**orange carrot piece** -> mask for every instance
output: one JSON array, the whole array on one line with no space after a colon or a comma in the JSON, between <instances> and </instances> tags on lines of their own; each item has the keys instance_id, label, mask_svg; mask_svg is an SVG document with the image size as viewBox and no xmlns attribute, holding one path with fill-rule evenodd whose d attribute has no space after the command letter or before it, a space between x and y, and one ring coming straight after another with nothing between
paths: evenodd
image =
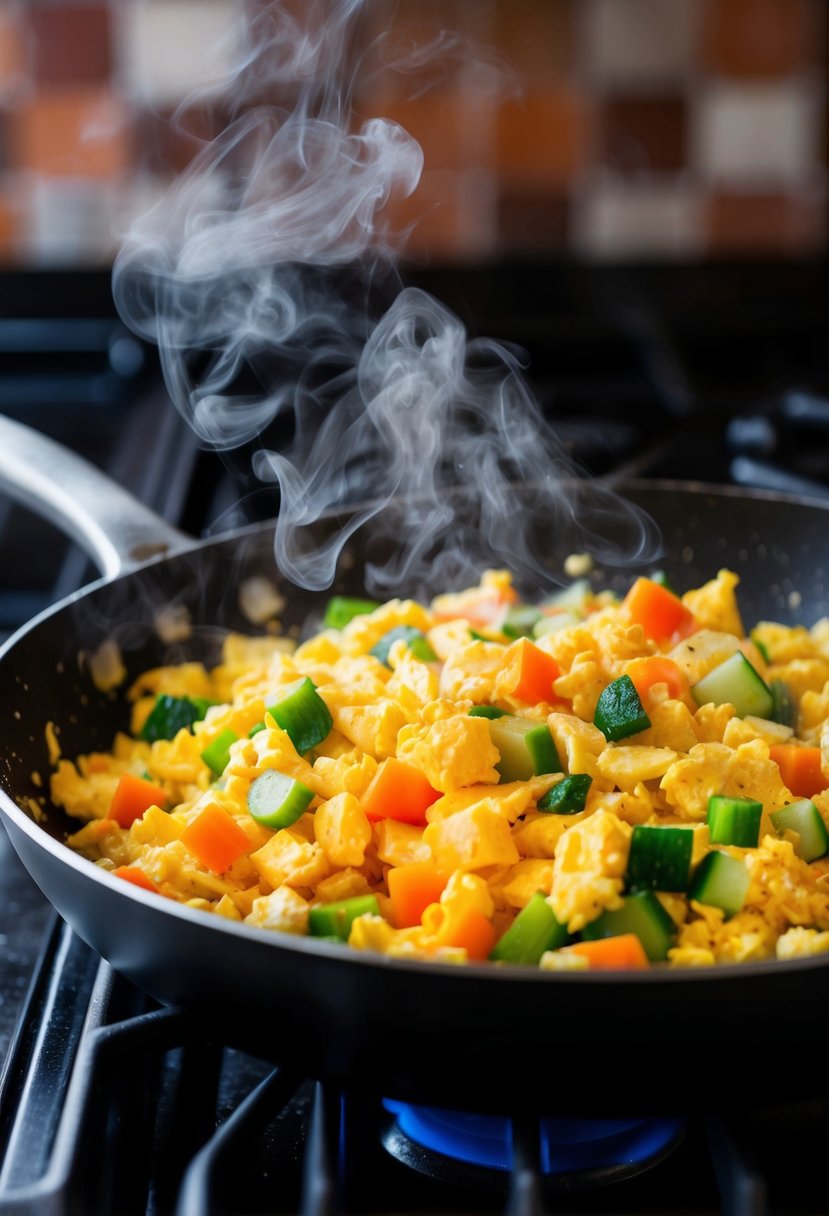
<instances>
[{"instance_id":1,"label":"orange carrot piece","mask_svg":"<svg viewBox=\"0 0 829 1216\"><path fill-rule=\"evenodd\" d=\"M491 921L480 912L472 908L466 908L448 918L441 930L440 936L442 945L454 947L465 948L469 959L475 961L483 961L487 959L495 944L496 933Z\"/></svg>"},{"instance_id":2,"label":"orange carrot piece","mask_svg":"<svg viewBox=\"0 0 829 1216\"><path fill-rule=\"evenodd\" d=\"M434 789L420 770L391 756L381 763L361 801L367 818L372 821L389 818L416 825L426 825L425 815L426 809L442 795Z\"/></svg>"},{"instance_id":3,"label":"orange carrot piece","mask_svg":"<svg viewBox=\"0 0 829 1216\"><path fill-rule=\"evenodd\" d=\"M551 685L560 676L560 669L555 659L526 638L520 638L509 646L505 659L506 674L503 679L502 687L510 695L527 704L536 704L540 702L554 703L557 699Z\"/></svg>"},{"instance_id":4,"label":"orange carrot piece","mask_svg":"<svg viewBox=\"0 0 829 1216\"><path fill-rule=\"evenodd\" d=\"M666 684L670 698L688 702L690 695L690 682L678 664L664 656L651 656L630 660L624 668L632 681L643 704L646 705L653 687L658 684Z\"/></svg>"},{"instance_id":5,"label":"orange carrot piece","mask_svg":"<svg viewBox=\"0 0 829 1216\"><path fill-rule=\"evenodd\" d=\"M409 863L390 869L387 876L390 900L391 918L396 928L404 928L419 925L425 908L431 904L438 902L447 882L447 876L431 861Z\"/></svg>"},{"instance_id":6,"label":"orange carrot piece","mask_svg":"<svg viewBox=\"0 0 829 1216\"><path fill-rule=\"evenodd\" d=\"M639 938L634 934L623 934L598 940L580 942L564 948L568 952L581 955L587 958L591 969L645 969L651 965Z\"/></svg>"},{"instance_id":7,"label":"orange carrot piece","mask_svg":"<svg viewBox=\"0 0 829 1216\"><path fill-rule=\"evenodd\" d=\"M641 625L647 638L657 641L680 640L694 632L697 627L694 616L677 596L659 584L647 578L641 577L636 579L625 598L623 606L630 620Z\"/></svg>"},{"instance_id":8,"label":"orange carrot piece","mask_svg":"<svg viewBox=\"0 0 829 1216\"><path fill-rule=\"evenodd\" d=\"M159 888L143 871L136 867L121 865L111 872L116 876L125 880L140 888L151 892L158 893Z\"/></svg>"},{"instance_id":9,"label":"orange carrot piece","mask_svg":"<svg viewBox=\"0 0 829 1216\"><path fill-rule=\"evenodd\" d=\"M140 778L129 772L125 772L120 779L114 794L107 817L113 819L123 828L127 828L137 819L141 818L146 810L155 805L163 808L168 803L168 796L164 789L147 780Z\"/></svg>"},{"instance_id":10,"label":"orange carrot piece","mask_svg":"<svg viewBox=\"0 0 829 1216\"><path fill-rule=\"evenodd\" d=\"M237 859L245 854L251 847L250 839L230 815L215 803L209 803L181 834L180 839L185 846L207 869L216 874L224 873Z\"/></svg>"},{"instance_id":11,"label":"orange carrot piece","mask_svg":"<svg viewBox=\"0 0 829 1216\"><path fill-rule=\"evenodd\" d=\"M782 780L791 793L804 798L809 798L827 788L829 783L823 773L821 765L821 751L819 747L803 746L795 744L773 744L770 748L770 758L778 764Z\"/></svg>"}]
</instances>

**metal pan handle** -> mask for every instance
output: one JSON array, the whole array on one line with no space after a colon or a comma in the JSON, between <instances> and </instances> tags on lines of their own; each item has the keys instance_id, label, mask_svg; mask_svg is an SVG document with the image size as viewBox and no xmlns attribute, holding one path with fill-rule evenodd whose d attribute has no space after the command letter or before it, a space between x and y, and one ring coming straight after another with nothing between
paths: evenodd
<instances>
[{"instance_id":1,"label":"metal pan handle","mask_svg":"<svg viewBox=\"0 0 829 1216\"><path fill-rule=\"evenodd\" d=\"M88 461L30 427L0 415L0 487L14 499L49 521L81 545L105 576L113 577L151 557L190 548L196 543L193 538L171 526Z\"/></svg>"}]
</instances>

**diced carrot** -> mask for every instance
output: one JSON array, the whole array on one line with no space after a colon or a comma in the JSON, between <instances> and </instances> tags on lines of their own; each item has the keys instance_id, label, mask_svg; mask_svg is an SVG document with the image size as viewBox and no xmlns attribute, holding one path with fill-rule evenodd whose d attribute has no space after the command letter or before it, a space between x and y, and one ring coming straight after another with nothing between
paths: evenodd
<instances>
[{"instance_id":1,"label":"diced carrot","mask_svg":"<svg viewBox=\"0 0 829 1216\"><path fill-rule=\"evenodd\" d=\"M460 618L465 619L474 627L480 628L499 624L509 606L517 602L518 596L515 590L509 586L502 587L487 587L460 593L456 596L440 597L443 602L434 609L434 618L438 623Z\"/></svg>"},{"instance_id":2,"label":"diced carrot","mask_svg":"<svg viewBox=\"0 0 829 1216\"><path fill-rule=\"evenodd\" d=\"M643 704L647 705L653 687L658 684L666 684L670 698L688 702L691 696L689 680L677 663L666 657L656 655L631 660L625 666L625 673L629 675Z\"/></svg>"},{"instance_id":3,"label":"diced carrot","mask_svg":"<svg viewBox=\"0 0 829 1216\"><path fill-rule=\"evenodd\" d=\"M643 969L649 967L650 963L641 941L636 935L631 933L589 941L580 942L564 948L567 951L587 957L591 969Z\"/></svg>"},{"instance_id":4,"label":"diced carrot","mask_svg":"<svg viewBox=\"0 0 829 1216\"><path fill-rule=\"evenodd\" d=\"M786 743L771 745L770 756L778 765L783 783L791 792L799 797L809 798L827 788L829 782L823 773L821 763L821 751L819 747Z\"/></svg>"},{"instance_id":5,"label":"diced carrot","mask_svg":"<svg viewBox=\"0 0 829 1216\"><path fill-rule=\"evenodd\" d=\"M694 616L678 597L664 587L647 578L641 577L636 579L625 598L623 606L630 620L641 625L647 638L657 641L678 641L690 635L697 627Z\"/></svg>"},{"instance_id":6,"label":"diced carrot","mask_svg":"<svg viewBox=\"0 0 829 1216\"><path fill-rule=\"evenodd\" d=\"M555 659L526 638L520 638L509 646L505 658L505 671L499 682L499 686L512 697L527 704L536 704L540 702L553 703L557 701L551 685L560 676L560 669Z\"/></svg>"},{"instance_id":7,"label":"diced carrot","mask_svg":"<svg viewBox=\"0 0 829 1216\"><path fill-rule=\"evenodd\" d=\"M425 815L426 809L442 795L434 789L420 770L391 756L381 763L361 801L367 818L372 821L389 818L417 825L426 825Z\"/></svg>"},{"instance_id":8,"label":"diced carrot","mask_svg":"<svg viewBox=\"0 0 829 1216\"><path fill-rule=\"evenodd\" d=\"M182 832L180 839L187 849L210 871L217 874L224 873L234 862L251 849L251 840L230 814L214 803L209 803L193 821Z\"/></svg>"},{"instance_id":9,"label":"diced carrot","mask_svg":"<svg viewBox=\"0 0 829 1216\"><path fill-rule=\"evenodd\" d=\"M410 862L390 869L387 876L390 899L391 918L397 929L420 925L423 912L428 905L438 902L447 882L447 875L442 873L432 861Z\"/></svg>"},{"instance_id":10,"label":"diced carrot","mask_svg":"<svg viewBox=\"0 0 829 1216\"><path fill-rule=\"evenodd\" d=\"M158 893L159 888L143 871L136 867L122 865L111 871L114 875L131 883L136 886L148 891Z\"/></svg>"},{"instance_id":11,"label":"diced carrot","mask_svg":"<svg viewBox=\"0 0 829 1216\"><path fill-rule=\"evenodd\" d=\"M496 933L491 921L480 912L473 908L464 908L446 919L440 933L441 944L447 946L465 948L469 959L476 961L483 961L487 959L495 943Z\"/></svg>"},{"instance_id":12,"label":"diced carrot","mask_svg":"<svg viewBox=\"0 0 829 1216\"><path fill-rule=\"evenodd\" d=\"M126 771L120 779L115 791L107 816L114 820L123 828L127 828L137 819L141 818L146 810L155 805L163 808L168 803L168 795L162 787Z\"/></svg>"}]
</instances>

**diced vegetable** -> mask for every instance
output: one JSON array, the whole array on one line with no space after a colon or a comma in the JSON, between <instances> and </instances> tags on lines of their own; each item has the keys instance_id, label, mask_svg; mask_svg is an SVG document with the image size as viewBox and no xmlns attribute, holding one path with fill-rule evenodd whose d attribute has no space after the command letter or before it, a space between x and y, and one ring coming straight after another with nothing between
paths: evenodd
<instances>
[{"instance_id":1,"label":"diced vegetable","mask_svg":"<svg viewBox=\"0 0 829 1216\"><path fill-rule=\"evenodd\" d=\"M753 799L720 795L714 795L709 798L707 818L711 843L753 848L757 846L763 805Z\"/></svg>"},{"instance_id":2,"label":"diced vegetable","mask_svg":"<svg viewBox=\"0 0 829 1216\"><path fill-rule=\"evenodd\" d=\"M594 723L609 741L616 741L646 729L651 725L650 719L643 707L640 697L630 676L623 675L606 686L599 697L594 716Z\"/></svg>"},{"instance_id":3,"label":"diced vegetable","mask_svg":"<svg viewBox=\"0 0 829 1216\"><path fill-rule=\"evenodd\" d=\"M780 680L772 680L769 684L769 688L772 695L772 706L771 719L775 722L793 729L797 726L798 708L787 684Z\"/></svg>"},{"instance_id":4,"label":"diced vegetable","mask_svg":"<svg viewBox=\"0 0 829 1216\"><path fill-rule=\"evenodd\" d=\"M824 790L829 784L822 770L820 748L792 743L775 744L770 747L770 757L779 767L782 781L791 793L803 798L810 798Z\"/></svg>"},{"instance_id":5,"label":"diced vegetable","mask_svg":"<svg viewBox=\"0 0 829 1216\"><path fill-rule=\"evenodd\" d=\"M675 661L666 657L656 655L632 660L626 664L626 673L631 679L643 704L647 701L655 685L666 685L670 699L687 700L690 694L690 684L686 675Z\"/></svg>"},{"instance_id":6,"label":"diced vegetable","mask_svg":"<svg viewBox=\"0 0 829 1216\"><path fill-rule=\"evenodd\" d=\"M478 717L482 717L490 720L494 720L505 716L507 711L494 706L482 705L474 706L469 710L469 716Z\"/></svg>"},{"instance_id":7,"label":"diced vegetable","mask_svg":"<svg viewBox=\"0 0 829 1216\"><path fill-rule=\"evenodd\" d=\"M771 658L769 650L766 644L762 641L753 632L751 635L751 640L759 652L765 663L768 664L771 662Z\"/></svg>"},{"instance_id":8,"label":"diced vegetable","mask_svg":"<svg viewBox=\"0 0 829 1216\"><path fill-rule=\"evenodd\" d=\"M167 804L168 798L166 790L152 782L139 777L129 772L125 772L121 776L108 811L108 818L115 820L122 828L127 828L137 819L141 818L146 810L155 805L162 808Z\"/></svg>"},{"instance_id":9,"label":"diced vegetable","mask_svg":"<svg viewBox=\"0 0 829 1216\"><path fill-rule=\"evenodd\" d=\"M519 913L490 953L490 958L496 961L537 965L544 951L557 949L566 943L568 936L566 927L558 921L543 892L537 892Z\"/></svg>"},{"instance_id":10,"label":"diced vegetable","mask_svg":"<svg viewBox=\"0 0 829 1216\"><path fill-rule=\"evenodd\" d=\"M693 829L684 827L645 825L635 825L632 832L626 878L627 888L632 891L648 889L670 892L684 892L687 887L693 848Z\"/></svg>"},{"instance_id":11,"label":"diced vegetable","mask_svg":"<svg viewBox=\"0 0 829 1216\"><path fill-rule=\"evenodd\" d=\"M644 969L650 967L650 961L640 938L635 933L626 933L601 939L579 942L567 947L565 952L581 955L587 958L591 969Z\"/></svg>"},{"instance_id":12,"label":"diced vegetable","mask_svg":"<svg viewBox=\"0 0 829 1216\"><path fill-rule=\"evenodd\" d=\"M252 727L248 733L248 738L253 738L257 734L266 729L264 721L257 723Z\"/></svg>"},{"instance_id":13,"label":"diced vegetable","mask_svg":"<svg viewBox=\"0 0 829 1216\"><path fill-rule=\"evenodd\" d=\"M541 606L542 610L550 608L559 608L574 609L578 611L583 610L586 600L591 596L591 586L588 578L576 579L577 580L558 591L552 593L545 598Z\"/></svg>"},{"instance_id":14,"label":"diced vegetable","mask_svg":"<svg viewBox=\"0 0 829 1216\"><path fill-rule=\"evenodd\" d=\"M586 925L582 932L582 938L587 941L633 933L639 938L649 960L653 962L665 960L675 937L676 928L672 919L655 894L650 889L625 896L622 907L616 910L606 910L595 920Z\"/></svg>"},{"instance_id":15,"label":"diced vegetable","mask_svg":"<svg viewBox=\"0 0 829 1216\"><path fill-rule=\"evenodd\" d=\"M425 813L429 806L441 796L440 792L434 789L420 770L395 758L391 757L381 762L362 800L363 808L367 817L372 821L389 818L416 825L426 825Z\"/></svg>"},{"instance_id":16,"label":"diced vegetable","mask_svg":"<svg viewBox=\"0 0 829 1216\"><path fill-rule=\"evenodd\" d=\"M179 838L181 842L207 869L216 874L223 873L251 848L249 838L233 817L215 803L209 803L186 827Z\"/></svg>"},{"instance_id":17,"label":"diced vegetable","mask_svg":"<svg viewBox=\"0 0 829 1216\"><path fill-rule=\"evenodd\" d=\"M636 579L623 601L623 606L630 620L642 626L646 637L656 641L682 640L697 628L694 616L680 599L665 587L650 579L641 577Z\"/></svg>"},{"instance_id":18,"label":"diced vegetable","mask_svg":"<svg viewBox=\"0 0 829 1216\"><path fill-rule=\"evenodd\" d=\"M114 876L122 879L140 888L157 894L160 888L142 870L137 867L125 865L120 865L112 871Z\"/></svg>"},{"instance_id":19,"label":"diced vegetable","mask_svg":"<svg viewBox=\"0 0 829 1216\"><path fill-rule=\"evenodd\" d=\"M301 818L314 796L313 791L299 781L273 769L268 769L255 778L250 786L247 801L248 811L257 822L275 830L289 826Z\"/></svg>"},{"instance_id":20,"label":"diced vegetable","mask_svg":"<svg viewBox=\"0 0 829 1216\"><path fill-rule=\"evenodd\" d=\"M496 767L502 782L527 780L533 776L548 773L561 772L561 766L555 745L546 723L539 723L508 714L490 721L490 734L493 743L500 753L500 760Z\"/></svg>"},{"instance_id":21,"label":"diced vegetable","mask_svg":"<svg viewBox=\"0 0 829 1216\"><path fill-rule=\"evenodd\" d=\"M533 627L532 636L537 639L579 624L583 618L575 609L567 608L549 615L543 615Z\"/></svg>"},{"instance_id":22,"label":"diced vegetable","mask_svg":"<svg viewBox=\"0 0 829 1216\"><path fill-rule=\"evenodd\" d=\"M447 881L447 876L431 861L408 863L390 868L387 878L390 900L391 919L396 928L404 928L419 925L425 908L439 900Z\"/></svg>"},{"instance_id":23,"label":"diced vegetable","mask_svg":"<svg viewBox=\"0 0 829 1216\"><path fill-rule=\"evenodd\" d=\"M420 660L426 662L436 661L437 657L423 632L412 626L401 625L392 629L383 636L370 651L372 655L385 665L389 667L389 655L392 647L396 641L403 640L413 655Z\"/></svg>"},{"instance_id":24,"label":"diced vegetable","mask_svg":"<svg viewBox=\"0 0 829 1216\"><path fill-rule=\"evenodd\" d=\"M333 721L328 708L310 678L306 677L281 688L278 700L266 707L267 711L288 735L298 754L306 753L326 738L332 729Z\"/></svg>"},{"instance_id":25,"label":"diced vegetable","mask_svg":"<svg viewBox=\"0 0 829 1216\"><path fill-rule=\"evenodd\" d=\"M665 570L654 570L649 576L651 581L661 587L675 594L676 593Z\"/></svg>"},{"instance_id":26,"label":"diced vegetable","mask_svg":"<svg viewBox=\"0 0 829 1216\"><path fill-rule=\"evenodd\" d=\"M149 742L154 742L160 739L172 740L181 729L191 729L194 722L203 719L211 702L203 698L191 697L178 697L162 694L157 696L154 706L144 723L140 733L141 738Z\"/></svg>"},{"instance_id":27,"label":"diced vegetable","mask_svg":"<svg viewBox=\"0 0 829 1216\"><path fill-rule=\"evenodd\" d=\"M829 833L815 804L810 799L802 799L770 814L770 818L777 832L782 835L787 830L796 832L799 838L794 847L795 853L805 861L810 862L824 856L829 850Z\"/></svg>"},{"instance_id":28,"label":"diced vegetable","mask_svg":"<svg viewBox=\"0 0 829 1216\"><path fill-rule=\"evenodd\" d=\"M505 636L512 639L516 639L523 636L532 636L535 625L542 619L542 613L540 609L527 605L519 605L510 608L504 620L501 625L501 629Z\"/></svg>"},{"instance_id":29,"label":"diced vegetable","mask_svg":"<svg viewBox=\"0 0 829 1216\"><path fill-rule=\"evenodd\" d=\"M469 960L474 961L485 961L491 953L495 940L495 931L491 921L480 912L471 907L464 907L453 915L441 929L441 945L465 949Z\"/></svg>"},{"instance_id":30,"label":"diced vegetable","mask_svg":"<svg viewBox=\"0 0 829 1216\"><path fill-rule=\"evenodd\" d=\"M689 898L701 903L720 908L729 917L735 915L743 906L750 882L750 874L743 861L719 850L714 850L706 855L697 868L689 889Z\"/></svg>"},{"instance_id":31,"label":"diced vegetable","mask_svg":"<svg viewBox=\"0 0 829 1216\"><path fill-rule=\"evenodd\" d=\"M381 605L373 600L342 596L335 596L328 600L323 619L323 627L328 628L341 629L355 617L371 613Z\"/></svg>"},{"instance_id":32,"label":"diced vegetable","mask_svg":"<svg viewBox=\"0 0 829 1216\"><path fill-rule=\"evenodd\" d=\"M587 794L593 779L587 774L571 774L552 786L537 802L537 809L542 812L563 815L569 815L579 813L584 810Z\"/></svg>"},{"instance_id":33,"label":"diced vegetable","mask_svg":"<svg viewBox=\"0 0 829 1216\"><path fill-rule=\"evenodd\" d=\"M505 669L501 677L502 686L518 701L532 706L541 702L552 703L556 700L552 685L561 673L555 659L526 638L520 638L509 646L505 658Z\"/></svg>"},{"instance_id":34,"label":"diced vegetable","mask_svg":"<svg viewBox=\"0 0 829 1216\"><path fill-rule=\"evenodd\" d=\"M238 740L238 735L231 729L227 728L222 730L216 737L201 753L201 758L217 777L221 776L229 762L230 754L230 746Z\"/></svg>"},{"instance_id":35,"label":"diced vegetable","mask_svg":"<svg viewBox=\"0 0 829 1216\"><path fill-rule=\"evenodd\" d=\"M739 717L753 716L769 719L773 711L773 696L767 684L741 651L735 651L729 658L715 667L692 686L692 694L698 705L710 703L717 705L731 703Z\"/></svg>"},{"instance_id":36,"label":"diced vegetable","mask_svg":"<svg viewBox=\"0 0 829 1216\"><path fill-rule=\"evenodd\" d=\"M342 941L347 941L354 921L357 917L364 915L381 915L376 895L363 895L326 904L317 905L310 908L308 916L308 926L309 934L315 937L332 937Z\"/></svg>"}]
</instances>

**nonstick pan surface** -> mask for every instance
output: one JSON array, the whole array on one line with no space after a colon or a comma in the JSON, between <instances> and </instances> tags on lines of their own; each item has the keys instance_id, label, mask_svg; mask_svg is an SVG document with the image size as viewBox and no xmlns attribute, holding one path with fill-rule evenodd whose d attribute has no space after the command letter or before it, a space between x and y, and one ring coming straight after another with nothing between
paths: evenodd
<instances>
[{"instance_id":1,"label":"nonstick pan surface","mask_svg":"<svg viewBox=\"0 0 829 1216\"><path fill-rule=\"evenodd\" d=\"M797 1065L809 1052L787 1052L773 1065L773 1043L825 1039L829 958L687 970L558 974L482 965L459 967L397 960L247 927L147 894L110 876L60 843L68 823L43 797L49 769L44 727L54 721L65 756L107 746L128 717L120 696L96 691L80 658L108 638L117 639L131 675L157 663L215 657L225 629L251 629L238 612L236 590L242 578L274 575L271 525L262 525L203 543L87 589L34 621L0 652L0 691L4 725L0 741L0 808L15 849L48 898L84 940L159 1002L186 1006L225 1039L270 1058L299 1063L312 1075L362 1081L365 1087L388 1095L459 1106L581 1110L708 1106L724 1083L731 1103L798 1097L822 1086L817 1070ZM651 513L665 536L664 567L678 587L697 585L727 565L741 574L740 599L747 625L760 618L810 623L824 613L829 549L829 512L821 506L764 494L747 494L696 486L649 483L628 486L625 495ZM167 648L154 633L154 617L172 604L187 606L195 627L190 641ZM286 589L286 627L301 626L320 612L331 591L315 596ZM335 591L362 591L363 538L357 533ZM594 573L597 585L627 586L637 570ZM35 823L31 799L43 804Z\"/></svg>"}]
</instances>

